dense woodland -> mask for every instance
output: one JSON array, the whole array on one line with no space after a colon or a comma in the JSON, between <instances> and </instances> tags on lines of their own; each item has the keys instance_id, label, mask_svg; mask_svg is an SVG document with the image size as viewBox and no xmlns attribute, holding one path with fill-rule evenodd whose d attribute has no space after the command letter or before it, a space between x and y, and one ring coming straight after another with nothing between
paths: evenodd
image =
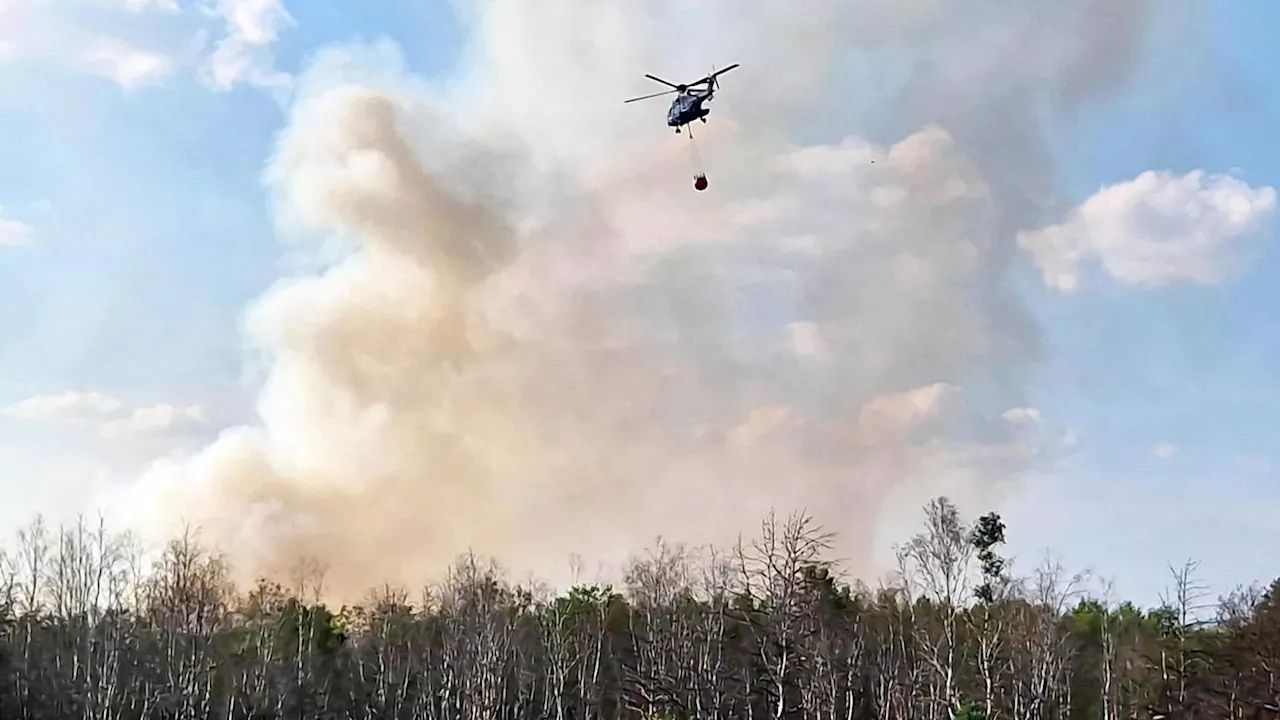
<instances>
[{"instance_id":1,"label":"dense woodland","mask_svg":"<svg viewBox=\"0 0 1280 720\"><path fill-rule=\"evenodd\" d=\"M81 525L54 531L38 522L22 532L4 557L0 605L0 718L426 718L482 720L656 718L756 719L815 718L839 720L975 718L1255 718L1280 716L1280 584L1238 591L1210 606L1197 588L1191 566L1174 571L1167 604L1149 611L1114 601L1049 563L1016 577L1000 554L1005 527L994 513L967 524L943 497L929 504L924 529L900 549L901 581L875 590L839 581L839 570L826 559L830 538L803 516L765 520L757 537L719 554L661 544L632 563L621 587L581 586L559 595L509 583L492 565L464 556L447 581L418 593L382 589L360 607L325 607L313 582L233 589L225 564L188 537L143 571L125 538Z\"/></svg>"}]
</instances>

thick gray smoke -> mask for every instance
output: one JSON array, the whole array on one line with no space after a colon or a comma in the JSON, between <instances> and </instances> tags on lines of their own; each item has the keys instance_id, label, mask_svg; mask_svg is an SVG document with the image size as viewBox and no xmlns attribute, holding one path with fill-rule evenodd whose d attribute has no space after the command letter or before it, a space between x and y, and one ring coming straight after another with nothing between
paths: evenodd
<instances>
[{"instance_id":1,"label":"thick gray smoke","mask_svg":"<svg viewBox=\"0 0 1280 720\"><path fill-rule=\"evenodd\" d=\"M1034 324L1006 283L1016 232L1040 221L1054 178L1039 119L1047 106L1069 108L1125 80L1145 27L1146 0L936 0L759 2L648 0L472 0L459 7L472 35L464 82L432 85L407 75L390 45L331 48L309 70L266 175L286 235L323 239L324 256L339 258L318 275L283 279L250 309L247 334L268 362L258 427L234 428L193 459L159 465L139 484L139 506L155 531L194 521L248 574L282 571L305 556L329 565L328 587L350 596L376 584L422 582L469 548L556 580L571 553L614 563L660 534L691 542L724 542L753 529L766 511L807 508L840 536L840 550L857 572L878 572L876 549L904 533L901 511L940 491L986 503L1001 499L1048 441L1037 412L1020 406L1019 380L1041 352ZM664 127L664 102L623 106L622 98L650 91L644 71L680 81L733 61L743 65L725 77L709 124L695 127L710 190L694 193L688 141ZM906 79L873 112L892 140L884 147L849 133L862 119L850 80L869 66ZM798 142L800 130L829 144Z\"/></svg>"}]
</instances>

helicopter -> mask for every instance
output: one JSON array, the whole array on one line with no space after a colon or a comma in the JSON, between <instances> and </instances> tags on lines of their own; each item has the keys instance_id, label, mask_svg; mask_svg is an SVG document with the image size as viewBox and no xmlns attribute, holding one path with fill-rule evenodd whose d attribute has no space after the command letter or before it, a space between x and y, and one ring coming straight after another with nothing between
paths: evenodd
<instances>
[{"instance_id":1,"label":"helicopter","mask_svg":"<svg viewBox=\"0 0 1280 720\"><path fill-rule=\"evenodd\" d=\"M711 109L703 107L703 103L712 100L715 90L719 89L718 76L739 66L737 62L718 71L713 70L710 75L688 84L675 84L650 74L644 76L674 89L625 100L624 104L674 93L678 93L670 106L667 116L667 125L674 128L677 134L681 132L681 127L690 124L696 119L706 123L706 118ZM699 90L694 87L704 83L707 88Z\"/></svg>"}]
</instances>

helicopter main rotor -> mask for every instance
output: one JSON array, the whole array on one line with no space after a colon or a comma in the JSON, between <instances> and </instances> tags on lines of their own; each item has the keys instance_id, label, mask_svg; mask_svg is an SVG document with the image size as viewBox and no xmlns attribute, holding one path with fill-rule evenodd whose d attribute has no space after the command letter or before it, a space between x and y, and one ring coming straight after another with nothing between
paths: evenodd
<instances>
[{"instance_id":1,"label":"helicopter main rotor","mask_svg":"<svg viewBox=\"0 0 1280 720\"><path fill-rule=\"evenodd\" d=\"M708 84L708 90L718 88L718 82L716 78L720 75L739 66L738 62L733 64L693 82L686 84L675 84L651 74L645 74L645 77L672 88L666 91L633 98L624 101L623 104L674 93L685 94L691 87L703 84Z\"/></svg>"}]
</instances>

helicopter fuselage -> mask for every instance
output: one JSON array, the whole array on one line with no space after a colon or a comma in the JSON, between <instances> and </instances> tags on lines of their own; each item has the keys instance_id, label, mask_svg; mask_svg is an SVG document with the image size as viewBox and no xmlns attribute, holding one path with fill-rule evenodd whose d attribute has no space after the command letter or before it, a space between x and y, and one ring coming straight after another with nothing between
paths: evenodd
<instances>
[{"instance_id":1,"label":"helicopter fuselage","mask_svg":"<svg viewBox=\"0 0 1280 720\"><path fill-rule=\"evenodd\" d=\"M673 101L668 111L667 120L668 126L678 129L682 126L700 119L705 123L705 118L710 112L710 108L703 107L703 103L711 99L714 93L710 90L704 91L688 91L680 94Z\"/></svg>"}]
</instances>

